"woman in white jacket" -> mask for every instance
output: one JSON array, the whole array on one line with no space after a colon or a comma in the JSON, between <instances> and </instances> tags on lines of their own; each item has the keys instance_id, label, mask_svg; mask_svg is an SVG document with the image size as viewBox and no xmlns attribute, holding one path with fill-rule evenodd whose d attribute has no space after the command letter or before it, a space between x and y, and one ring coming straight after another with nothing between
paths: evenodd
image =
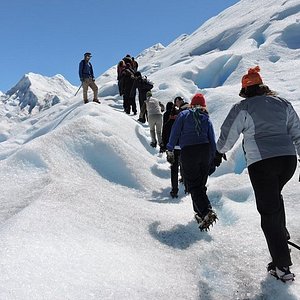
<instances>
[{"instance_id":1,"label":"woman in white jacket","mask_svg":"<svg viewBox=\"0 0 300 300\"><path fill-rule=\"evenodd\" d=\"M289 235L286 226L284 205L281 193L284 186L291 178L295 171L297 163L296 149L300 156L300 120L290 102L275 95L263 82L259 74L259 66L248 70L248 74L244 75L242 79L242 88L239 95L246 98L234 105L228 114L221 128L220 136L217 142L217 152L215 162L217 166L221 163L223 155L233 147L242 132L243 134L243 148L247 163L250 179L254 190L258 212L261 216L261 226L265 236L272 259L267 268L270 273L283 281L294 280L294 275L289 268L292 264L287 242Z\"/></svg>"},{"instance_id":2,"label":"woman in white jacket","mask_svg":"<svg viewBox=\"0 0 300 300\"><path fill-rule=\"evenodd\" d=\"M162 131L163 117L162 113L164 110L164 105L157 99L152 97L152 92L148 91L146 95L145 105L147 110L149 127L150 129L151 141L150 145L155 148L157 147L157 141L160 147L162 144Z\"/></svg>"}]
</instances>

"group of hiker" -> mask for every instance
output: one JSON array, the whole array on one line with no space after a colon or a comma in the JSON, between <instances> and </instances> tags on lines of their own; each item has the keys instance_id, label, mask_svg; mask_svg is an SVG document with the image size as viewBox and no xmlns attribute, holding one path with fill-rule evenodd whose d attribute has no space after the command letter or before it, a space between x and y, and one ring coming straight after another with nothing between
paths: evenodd
<instances>
[{"instance_id":1,"label":"group of hiker","mask_svg":"<svg viewBox=\"0 0 300 300\"><path fill-rule=\"evenodd\" d=\"M280 97L266 85L264 84L260 75L260 68L257 66L248 70L241 80L242 85L239 95L244 99L233 106L222 124L219 138L216 143L213 125L210 119L204 95L200 93L194 94L189 105L182 97L177 96L173 102L168 102L163 117L160 101L152 97L151 91L147 93L145 102L149 113L149 123L151 138L151 146L155 147L158 141L161 152L167 151L167 159L171 164L171 181L172 189L170 193L171 197L177 197L178 189L178 172L180 166L181 176L185 189L191 196L195 217L201 231L206 231L218 219L207 195L207 179L226 158L226 154L235 144L243 133L243 148L250 179L254 192L258 211L261 217L261 226L267 242L272 261L268 264L267 269L270 274L285 282L294 280L295 275L289 269L292 264L288 243L290 236L286 226L285 212L282 194L282 190L286 183L292 178L297 166L297 152L300 156L300 122L299 117L290 102ZM155 118L152 122L150 112L151 108L150 104L156 107ZM151 128L155 121L156 127L156 132Z\"/></svg>"},{"instance_id":2,"label":"group of hiker","mask_svg":"<svg viewBox=\"0 0 300 300\"><path fill-rule=\"evenodd\" d=\"M286 183L292 178L297 166L297 152L300 156L300 122L299 117L290 102L280 97L266 85L264 84L260 75L260 67L250 68L242 78L242 87L239 94L244 99L233 106L222 124L219 139L215 142L213 126L209 117L204 96L200 94L193 95L189 108L180 111L173 123L167 146L167 159L171 162L175 161L177 144L180 148L180 162L184 183L191 196L196 219L201 230L206 230L217 220L217 216L211 205L206 193L206 187L207 179L226 158L226 153L232 148L243 133L243 148L250 179L254 192L258 211L261 217L261 226L267 242L272 261L268 264L267 269L270 274L285 282L294 280L295 275L288 268L292 265L288 242L290 236L286 226L285 212L282 194L282 190Z\"/></svg>"},{"instance_id":3,"label":"group of hiker","mask_svg":"<svg viewBox=\"0 0 300 300\"><path fill-rule=\"evenodd\" d=\"M148 90L149 90L154 86L147 90L143 89L142 82L142 76L138 69L138 64L135 60L131 55L127 54L117 65L117 77L119 92L120 96L123 96L123 106L124 110L128 115L132 111L135 115L137 114L136 99L135 101L136 95L136 91L138 88L139 96L139 100L140 112L142 109L143 104L146 99L146 94Z\"/></svg>"},{"instance_id":4,"label":"group of hiker","mask_svg":"<svg viewBox=\"0 0 300 300\"><path fill-rule=\"evenodd\" d=\"M144 124L148 119L152 147L160 146L160 152L166 152L167 160L171 165L171 197L178 197L178 174L180 169L181 179L184 184L185 191L191 195L195 218L201 231L206 231L218 219L207 195L207 179L226 158L226 153L231 150L242 133L243 136L243 149L250 179L254 192L258 211L261 218L261 227L265 236L272 260L267 267L269 273L282 281L293 281L295 276L288 268L292 265L288 242L290 236L286 226L285 212L282 194L282 190L286 183L292 178L297 166L297 152L300 156L300 122L299 117L290 102L280 97L266 85L262 81L259 67L250 68L241 81L242 86L239 95L244 99L234 105L223 122L218 140L216 142L213 125L210 119L204 95L196 92L189 103L179 96L165 106L153 96L151 90L153 86L138 70L138 63L128 54L119 63L117 67L117 73L119 92L123 99L124 111L129 115L131 110L136 116L137 112L135 101L137 88L139 95L140 116L138 120ZM93 83L93 73L87 57L86 63L81 66L84 92L90 86L94 92L94 101L97 100L95 87ZM146 82L150 85L146 88L143 86ZM87 99L84 93L85 103Z\"/></svg>"}]
</instances>

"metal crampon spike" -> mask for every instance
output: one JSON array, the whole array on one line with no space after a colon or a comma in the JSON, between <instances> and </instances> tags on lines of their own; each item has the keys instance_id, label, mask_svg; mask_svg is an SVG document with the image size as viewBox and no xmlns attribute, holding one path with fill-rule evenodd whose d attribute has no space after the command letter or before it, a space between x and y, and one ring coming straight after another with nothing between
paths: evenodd
<instances>
[{"instance_id":1,"label":"metal crampon spike","mask_svg":"<svg viewBox=\"0 0 300 300\"><path fill-rule=\"evenodd\" d=\"M218 218L215 212L211 210L204 218L202 218L197 214L195 214L195 218L197 222L199 225L199 229L202 231L210 231L210 226L214 227L213 226L213 224L216 223L216 222Z\"/></svg>"}]
</instances>

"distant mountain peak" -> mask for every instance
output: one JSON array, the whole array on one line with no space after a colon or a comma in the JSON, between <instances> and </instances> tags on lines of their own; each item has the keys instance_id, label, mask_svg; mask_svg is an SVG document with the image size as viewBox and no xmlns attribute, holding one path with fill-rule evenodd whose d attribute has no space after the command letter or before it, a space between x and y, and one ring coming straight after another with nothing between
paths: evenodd
<instances>
[{"instance_id":1,"label":"distant mountain peak","mask_svg":"<svg viewBox=\"0 0 300 300\"><path fill-rule=\"evenodd\" d=\"M136 57L137 59L145 56L149 56L150 53L150 57L151 56L155 55L155 53L159 52L165 49L165 47L160 43L158 43L148 48L143 51Z\"/></svg>"},{"instance_id":2,"label":"distant mountain peak","mask_svg":"<svg viewBox=\"0 0 300 300\"><path fill-rule=\"evenodd\" d=\"M23 76L17 84L6 93L7 97L7 104L12 104L15 106L17 102L21 109L27 109L30 114L34 108L41 110L45 109L73 96L76 90L76 87L70 84L62 75L58 74L52 77L45 76L31 72L29 72Z\"/></svg>"}]
</instances>

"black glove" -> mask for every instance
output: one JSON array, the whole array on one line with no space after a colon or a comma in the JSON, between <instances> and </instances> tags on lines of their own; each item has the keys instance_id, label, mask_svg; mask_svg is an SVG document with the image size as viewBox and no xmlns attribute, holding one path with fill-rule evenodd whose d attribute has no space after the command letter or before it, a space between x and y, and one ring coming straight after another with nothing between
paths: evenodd
<instances>
[{"instance_id":1,"label":"black glove","mask_svg":"<svg viewBox=\"0 0 300 300\"><path fill-rule=\"evenodd\" d=\"M80 78L80 81L83 82L85 80L82 78Z\"/></svg>"},{"instance_id":2,"label":"black glove","mask_svg":"<svg viewBox=\"0 0 300 300\"><path fill-rule=\"evenodd\" d=\"M227 160L225 153L224 154L220 153L217 150L215 156L214 161L214 165L217 167L219 167L222 162L222 159Z\"/></svg>"},{"instance_id":3,"label":"black glove","mask_svg":"<svg viewBox=\"0 0 300 300\"><path fill-rule=\"evenodd\" d=\"M166 151L167 157L167 161L172 165L175 161L174 152L172 151L167 151L169 150Z\"/></svg>"},{"instance_id":4,"label":"black glove","mask_svg":"<svg viewBox=\"0 0 300 300\"><path fill-rule=\"evenodd\" d=\"M166 152L167 149L163 142L160 144L160 153Z\"/></svg>"}]
</instances>

